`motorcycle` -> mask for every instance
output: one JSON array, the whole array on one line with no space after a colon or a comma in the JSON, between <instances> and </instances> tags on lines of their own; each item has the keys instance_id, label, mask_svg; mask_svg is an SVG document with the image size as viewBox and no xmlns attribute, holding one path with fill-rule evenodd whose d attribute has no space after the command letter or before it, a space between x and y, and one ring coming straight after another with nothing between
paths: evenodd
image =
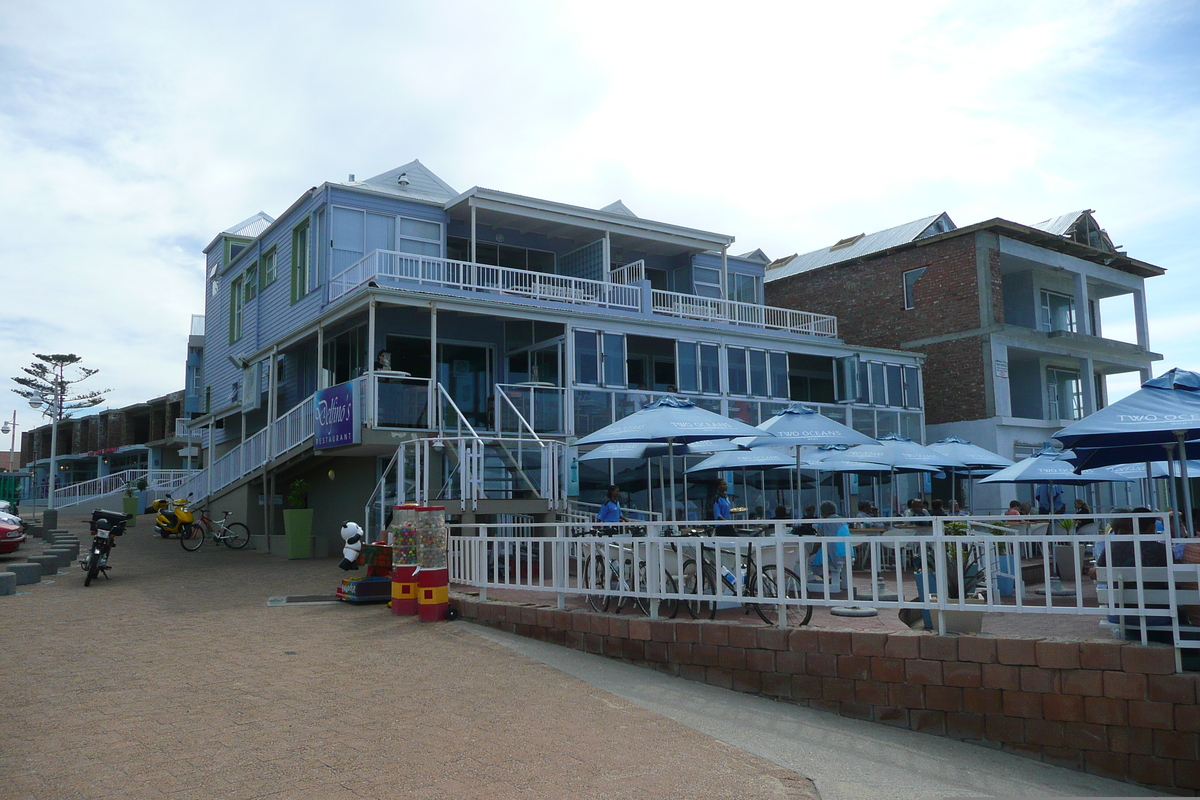
<instances>
[{"instance_id":1,"label":"motorcycle","mask_svg":"<svg viewBox=\"0 0 1200 800\"><path fill-rule=\"evenodd\" d=\"M89 585L102 571L108 580L108 559L115 542L116 537L124 534L127 523L133 515L97 509L93 511L90 527L93 537L87 557L81 560L80 565L86 574L85 587Z\"/></svg>"},{"instance_id":2,"label":"motorcycle","mask_svg":"<svg viewBox=\"0 0 1200 800\"><path fill-rule=\"evenodd\" d=\"M189 494L187 498L181 499L172 499L170 495L163 499L155 500L150 509L156 512L155 523L155 529L164 539L172 535L183 535L190 529L195 520L195 514L188 506L193 495Z\"/></svg>"}]
</instances>

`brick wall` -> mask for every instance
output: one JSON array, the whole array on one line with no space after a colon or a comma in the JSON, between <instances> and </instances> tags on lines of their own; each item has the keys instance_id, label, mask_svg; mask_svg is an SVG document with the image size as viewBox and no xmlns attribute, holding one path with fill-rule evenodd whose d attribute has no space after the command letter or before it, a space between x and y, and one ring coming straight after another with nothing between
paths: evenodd
<instances>
[{"instance_id":1,"label":"brick wall","mask_svg":"<svg viewBox=\"0 0 1200 800\"><path fill-rule=\"evenodd\" d=\"M977 335L926 346L903 346L907 343L980 329L980 318L976 255L978 239L986 234L954 238L854 264L830 267L766 283L766 304L835 315L840 335L848 344L910 350L927 355L923 371L927 424L983 419L991 415L985 390L982 338ZM1003 322L1003 300L1001 291L998 250L988 249L994 322ZM914 287L914 309L904 309L903 273L922 266L926 270Z\"/></svg>"},{"instance_id":2,"label":"brick wall","mask_svg":"<svg viewBox=\"0 0 1200 800\"><path fill-rule=\"evenodd\" d=\"M896 633L774 628L688 620L659 620L495 602L456 595L454 602L463 618L520 635L644 666L684 678L788 701L839 714L979 744L1077 770L1191 794L1200 788L1200 715L1197 711L1198 674L1174 674L1174 649L1117 642L1083 642L977 636L943 637L921 632Z\"/></svg>"}]
</instances>

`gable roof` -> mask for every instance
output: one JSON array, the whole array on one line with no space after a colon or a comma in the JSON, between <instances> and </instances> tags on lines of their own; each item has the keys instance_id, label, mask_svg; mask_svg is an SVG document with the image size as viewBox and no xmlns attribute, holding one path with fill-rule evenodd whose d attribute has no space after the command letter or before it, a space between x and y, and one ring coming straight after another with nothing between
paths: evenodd
<instances>
[{"instance_id":1,"label":"gable roof","mask_svg":"<svg viewBox=\"0 0 1200 800\"><path fill-rule=\"evenodd\" d=\"M256 237L264 231L274 220L274 218L261 211L251 217L226 229L223 233L238 236L252 238Z\"/></svg>"},{"instance_id":2,"label":"gable roof","mask_svg":"<svg viewBox=\"0 0 1200 800\"><path fill-rule=\"evenodd\" d=\"M1121 249L1115 246L1105 230L1100 227L1093 215L1095 210L1081 210L1062 215L1033 225L1032 227L1051 233L1106 252L1117 252Z\"/></svg>"},{"instance_id":3,"label":"gable roof","mask_svg":"<svg viewBox=\"0 0 1200 800\"><path fill-rule=\"evenodd\" d=\"M762 249L756 249L750 252L742 254L736 257L745 260L760 263L764 265L769 265L772 261L763 251Z\"/></svg>"},{"instance_id":4,"label":"gable roof","mask_svg":"<svg viewBox=\"0 0 1200 800\"><path fill-rule=\"evenodd\" d=\"M409 199L433 203L442 204L459 194L459 193L417 160L413 161L362 181L330 182L339 185L367 189ZM404 176L404 183L399 179Z\"/></svg>"},{"instance_id":5,"label":"gable roof","mask_svg":"<svg viewBox=\"0 0 1200 800\"><path fill-rule=\"evenodd\" d=\"M617 214L620 214L637 219L637 215L632 212L622 201L618 199L612 203L601 208L600 210Z\"/></svg>"},{"instance_id":6,"label":"gable roof","mask_svg":"<svg viewBox=\"0 0 1200 800\"><path fill-rule=\"evenodd\" d=\"M765 280L770 281L788 277L799 273L864 256L924 238L953 230L957 227L946 213L934 215L871 234L859 234L842 240L829 247L801 255L792 255L772 262L767 269Z\"/></svg>"}]
</instances>

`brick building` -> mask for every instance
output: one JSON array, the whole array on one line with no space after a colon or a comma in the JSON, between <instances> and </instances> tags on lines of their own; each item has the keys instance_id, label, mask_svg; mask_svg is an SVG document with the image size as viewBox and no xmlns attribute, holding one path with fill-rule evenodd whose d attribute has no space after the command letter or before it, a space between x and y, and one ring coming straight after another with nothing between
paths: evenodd
<instances>
[{"instance_id":1,"label":"brick building","mask_svg":"<svg viewBox=\"0 0 1200 800\"><path fill-rule=\"evenodd\" d=\"M923 384L927 442L955 434L1016 460L1029 454L1069 422L1106 405L1106 375L1135 372L1147 380L1159 355L1150 351L1143 279L1165 273L1162 268L1128 257L1098 226L1091 212L1081 210L1030 227L998 218L960 228L944 213L879 232L850 237L820 250L774 261L767 270L765 292L767 303L836 315L846 343L924 353ZM867 361L844 363L842 383L850 388L845 397L869 398L888 391L886 370ZM1100 301L1120 297L1131 300L1136 323L1133 343L1104 337ZM997 508L1014 490L979 488L975 509Z\"/></svg>"}]
</instances>

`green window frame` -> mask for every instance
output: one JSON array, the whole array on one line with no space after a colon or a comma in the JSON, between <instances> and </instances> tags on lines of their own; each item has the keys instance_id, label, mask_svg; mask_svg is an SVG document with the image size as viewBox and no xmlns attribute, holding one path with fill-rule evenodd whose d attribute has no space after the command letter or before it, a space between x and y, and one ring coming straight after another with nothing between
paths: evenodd
<instances>
[{"instance_id":1,"label":"green window frame","mask_svg":"<svg viewBox=\"0 0 1200 800\"><path fill-rule=\"evenodd\" d=\"M243 312L245 299L244 294L244 279L242 275L232 281L230 287L230 308L229 331L229 342L232 343L241 337L242 333Z\"/></svg>"},{"instance_id":2,"label":"green window frame","mask_svg":"<svg viewBox=\"0 0 1200 800\"><path fill-rule=\"evenodd\" d=\"M247 302L254 299L258 294L260 282L259 273L259 262L255 261L246 269L243 283L244 289L244 301Z\"/></svg>"},{"instance_id":3,"label":"green window frame","mask_svg":"<svg viewBox=\"0 0 1200 800\"><path fill-rule=\"evenodd\" d=\"M260 265L260 288L264 289L275 281L276 277L276 248L272 247L263 254Z\"/></svg>"},{"instance_id":4,"label":"green window frame","mask_svg":"<svg viewBox=\"0 0 1200 800\"><path fill-rule=\"evenodd\" d=\"M309 235L310 223L306 220L294 228L292 232L291 283L291 301L295 303L311 292L314 287L311 281Z\"/></svg>"}]
</instances>

